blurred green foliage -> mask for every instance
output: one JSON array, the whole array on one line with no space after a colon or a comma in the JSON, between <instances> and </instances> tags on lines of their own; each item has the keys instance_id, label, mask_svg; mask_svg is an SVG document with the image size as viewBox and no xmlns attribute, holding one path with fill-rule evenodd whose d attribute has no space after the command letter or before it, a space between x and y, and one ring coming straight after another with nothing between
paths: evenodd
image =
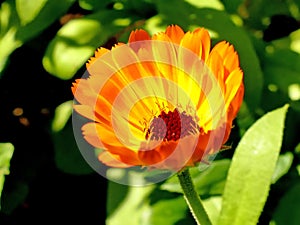
<instances>
[{"instance_id":1,"label":"blurred green foliage","mask_svg":"<svg viewBox=\"0 0 300 225\"><path fill-rule=\"evenodd\" d=\"M5 175L8 175L9 173L10 160L13 154L14 147L13 146L11 143L0 143L0 199L5 179ZM0 208L1 210L1 206L0 204Z\"/></svg>"},{"instance_id":2,"label":"blurred green foliage","mask_svg":"<svg viewBox=\"0 0 300 225\"><path fill-rule=\"evenodd\" d=\"M64 81L72 81L81 76L87 60L98 46L110 47L117 41L126 42L130 31L137 28L143 28L152 34L164 30L168 24L178 24L186 31L202 26L209 30L214 44L222 40L226 40L233 44L239 55L245 83L245 98L231 135L230 142L232 149L220 153L210 167L202 172L194 167L191 172L197 189L214 224L299 224L299 184L300 152L297 147L300 142L299 130L300 124L300 32L299 27L289 27L289 23L300 24L300 3L296 0L283 1L279 0L213 0L209 1L185 0L100 0L7 0L1 3L0 14L0 79L11 75L6 73L12 55L18 48L42 37L43 33L55 23L59 24L55 34L46 42L41 42L44 47L40 63L50 75ZM107 200L107 216L106 221L108 225L127 224L167 224L194 224L175 177L159 184L141 188L123 186L109 181ZM71 99L64 103L58 105L51 120L52 125L45 127L50 133L54 151L53 159L58 169L66 173L79 175L93 173L80 154L74 139L71 120ZM9 215L23 202L29 192L27 182L16 183L15 188L7 193L2 203L2 212ZM273 15L279 15L278 20L272 20ZM290 106L286 114L286 103Z\"/></svg>"}]
</instances>

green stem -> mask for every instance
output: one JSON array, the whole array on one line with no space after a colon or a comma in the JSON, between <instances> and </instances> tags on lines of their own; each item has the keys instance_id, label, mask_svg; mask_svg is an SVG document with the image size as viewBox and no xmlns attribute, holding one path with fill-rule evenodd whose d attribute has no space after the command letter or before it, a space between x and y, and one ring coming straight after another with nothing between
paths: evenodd
<instances>
[{"instance_id":1,"label":"green stem","mask_svg":"<svg viewBox=\"0 0 300 225\"><path fill-rule=\"evenodd\" d=\"M177 174L181 186L184 194L185 199L190 209L192 214L198 225L212 225L212 224L204 208L201 200L199 196L195 190L195 188L188 169L185 169Z\"/></svg>"}]
</instances>

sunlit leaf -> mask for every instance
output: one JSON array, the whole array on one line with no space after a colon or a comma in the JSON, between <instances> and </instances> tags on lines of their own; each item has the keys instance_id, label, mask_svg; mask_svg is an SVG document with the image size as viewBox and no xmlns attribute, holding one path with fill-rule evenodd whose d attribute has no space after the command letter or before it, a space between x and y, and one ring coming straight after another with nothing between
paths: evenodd
<instances>
[{"instance_id":1,"label":"sunlit leaf","mask_svg":"<svg viewBox=\"0 0 300 225\"><path fill-rule=\"evenodd\" d=\"M108 183L107 204L106 205L108 218L111 215L113 215L115 210L117 210L120 205L123 202L127 195L129 190L129 186L123 185L110 181Z\"/></svg>"},{"instance_id":2,"label":"sunlit leaf","mask_svg":"<svg viewBox=\"0 0 300 225\"><path fill-rule=\"evenodd\" d=\"M0 50L1 48L0 55L0 76L1 78L1 73L5 66L9 56L15 49L22 45L22 42L20 41L15 40L16 29L15 28L11 28L8 32L6 32L2 38L0 40Z\"/></svg>"},{"instance_id":3,"label":"sunlit leaf","mask_svg":"<svg viewBox=\"0 0 300 225\"><path fill-rule=\"evenodd\" d=\"M293 159L294 157L292 153L290 152L286 152L286 153L279 156L275 169L274 173L272 177L272 183L276 183L276 181L282 177L282 176L286 174L292 165Z\"/></svg>"},{"instance_id":4,"label":"sunlit leaf","mask_svg":"<svg viewBox=\"0 0 300 225\"><path fill-rule=\"evenodd\" d=\"M92 10L95 11L100 9L104 9L109 3L112 3L112 0L100 0L102 1L96 0L79 0L78 2L81 8L88 10Z\"/></svg>"},{"instance_id":5,"label":"sunlit leaf","mask_svg":"<svg viewBox=\"0 0 300 225\"><path fill-rule=\"evenodd\" d=\"M1 78L1 73L5 66L9 56L17 47L21 46L21 41L15 39L16 31L17 33L18 20L12 18L17 17L17 15L13 6L12 2L4 2L1 4L0 13L0 47L1 51L0 52L0 76Z\"/></svg>"},{"instance_id":6,"label":"sunlit leaf","mask_svg":"<svg viewBox=\"0 0 300 225\"><path fill-rule=\"evenodd\" d=\"M196 167L190 169L190 173L196 188L197 192L201 195L213 195L222 194L224 187L227 174L231 161L227 159L223 159L225 160L220 160L212 162L212 163L205 171L201 171ZM160 188L163 190L182 193L182 190L178 182L178 179L175 175L161 185Z\"/></svg>"},{"instance_id":7,"label":"sunlit leaf","mask_svg":"<svg viewBox=\"0 0 300 225\"><path fill-rule=\"evenodd\" d=\"M224 191L223 198L222 208L219 220L217 225L253 225L257 224L258 219L266 201L279 154L282 140L285 117L288 106L283 107L266 114L249 128L236 148L229 171Z\"/></svg>"},{"instance_id":8,"label":"sunlit leaf","mask_svg":"<svg viewBox=\"0 0 300 225\"><path fill-rule=\"evenodd\" d=\"M136 225L149 225L149 222L151 214L151 208L149 204L149 200L148 197L149 193L153 190L154 186L136 187L131 186L131 187L126 186L119 184L110 182L108 189L108 197L107 201L108 207L108 216L106 220L106 225L121 225L125 224Z\"/></svg>"},{"instance_id":9,"label":"sunlit leaf","mask_svg":"<svg viewBox=\"0 0 300 225\"><path fill-rule=\"evenodd\" d=\"M150 224L157 225L163 224L168 225L183 225L194 224L195 222L190 212L186 202L182 195L175 195L171 193L161 191L157 193L159 199L153 204L151 204L151 210L152 208L150 219ZM203 204L213 224L217 221L221 208L221 196L214 196L203 200ZM153 193L150 193L150 199L153 195Z\"/></svg>"},{"instance_id":10,"label":"sunlit leaf","mask_svg":"<svg viewBox=\"0 0 300 225\"><path fill-rule=\"evenodd\" d=\"M153 205L152 206L152 211L150 219L151 223L149 223L154 225L157 224L163 224L168 225L179 224L175 222L177 222L185 218L187 214L188 213L189 213L187 205L183 197L179 195L179 197L168 199L161 199L163 200L157 202Z\"/></svg>"},{"instance_id":11,"label":"sunlit leaf","mask_svg":"<svg viewBox=\"0 0 300 225\"><path fill-rule=\"evenodd\" d=\"M108 225L130 224L135 225L157 225L161 224L170 225L176 224L181 225L193 224L194 221L188 209L188 207L182 195L177 193L172 193L158 189L156 184L142 187L125 186L110 181L108 186L107 209L108 213L106 223ZM211 204L211 202L207 204Z\"/></svg>"},{"instance_id":12,"label":"sunlit leaf","mask_svg":"<svg viewBox=\"0 0 300 225\"><path fill-rule=\"evenodd\" d=\"M72 113L72 107L73 101L71 100L66 102L65 102L60 105L56 108L54 118L52 122L52 131L57 132L64 128Z\"/></svg>"},{"instance_id":13,"label":"sunlit leaf","mask_svg":"<svg viewBox=\"0 0 300 225\"><path fill-rule=\"evenodd\" d=\"M9 173L10 161L12 157L14 149L14 146L10 143L0 143L0 200L1 198L1 194L2 192L5 179L5 175L8 175ZM0 208L1 210L1 206L0 204Z\"/></svg>"},{"instance_id":14,"label":"sunlit leaf","mask_svg":"<svg viewBox=\"0 0 300 225\"><path fill-rule=\"evenodd\" d=\"M212 223L213 224L217 224L217 220L218 220L221 209L222 201L222 197L220 196L213 196L204 200L202 200L203 202L203 204Z\"/></svg>"},{"instance_id":15,"label":"sunlit leaf","mask_svg":"<svg viewBox=\"0 0 300 225\"><path fill-rule=\"evenodd\" d=\"M43 7L30 23L28 23L25 25L20 25L16 34L16 38L17 40L21 40L23 43L27 41L35 36L48 27L67 12L67 11L70 7L75 1L76 0L48 0ZM20 10L25 10L27 9L22 9L22 5Z\"/></svg>"},{"instance_id":16,"label":"sunlit leaf","mask_svg":"<svg viewBox=\"0 0 300 225\"><path fill-rule=\"evenodd\" d=\"M4 68L11 53L27 41L39 34L39 33L45 29L66 12L70 6L74 3L75 0L53 0L49 1L45 0L31 0L33 1L19 0L15 1L11 0L12 1L6 1L1 4L0 17L0 75Z\"/></svg>"},{"instance_id":17,"label":"sunlit leaf","mask_svg":"<svg viewBox=\"0 0 300 225\"><path fill-rule=\"evenodd\" d=\"M211 8L221 10L225 9L224 8L223 4L218 0L203 1L193 0L187 0L185 1L192 5L196 7L197 8Z\"/></svg>"},{"instance_id":18,"label":"sunlit leaf","mask_svg":"<svg viewBox=\"0 0 300 225\"><path fill-rule=\"evenodd\" d=\"M280 201L275 211L273 217L274 222L275 220L276 225L298 225L300 220L299 207L300 209L300 184L297 184L287 191Z\"/></svg>"},{"instance_id":19,"label":"sunlit leaf","mask_svg":"<svg viewBox=\"0 0 300 225\"><path fill-rule=\"evenodd\" d=\"M140 225L161 224L171 225L176 224L181 225L194 224L194 221L186 203L181 193L176 192L181 192L180 187L178 184L178 178L175 176L166 182L170 184L160 189L160 186L154 185L142 187L133 187L121 185L113 182L109 182L108 191L108 197L107 204L108 214L107 225L111 224L115 225L129 222L134 225L136 224ZM217 220L221 207L221 196L217 197L206 198L203 203L213 221ZM209 180L209 174L213 176L212 180L216 179L215 175L219 172L227 170L223 167L229 167L229 160L221 160L216 168L212 164L213 172L211 172L202 177L203 179L203 183L208 182L208 185L214 185ZM197 184L201 179L194 174L193 175L193 180ZM192 170L191 168L192 173L199 173L199 170ZM171 192L167 191L169 187ZM217 182L213 183L218 186ZM129 217L128 215L133 215Z\"/></svg>"},{"instance_id":20,"label":"sunlit leaf","mask_svg":"<svg viewBox=\"0 0 300 225\"><path fill-rule=\"evenodd\" d=\"M30 22L34 20L41 10L45 5L47 1L48 0L30 0L32 1L24 0L16 0L16 8L20 19L21 25L25 25Z\"/></svg>"},{"instance_id":21,"label":"sunlit leaf","mask_svg":"<svg viewBox=\"0 0 300 225\"><path fill-rule=\"evenodd\" d=\"M121 31L125 27L132 23L137 18L121 11L103 10L94 14L81 18L75 19L69 22L59 30L55 38L52 40L47 49L43 60L43 64L46 70L53 75L63 79L71 79L77 71L82 67L95 50L98 47L106 41L110 37Z\"/></svg>"}]
</instances>

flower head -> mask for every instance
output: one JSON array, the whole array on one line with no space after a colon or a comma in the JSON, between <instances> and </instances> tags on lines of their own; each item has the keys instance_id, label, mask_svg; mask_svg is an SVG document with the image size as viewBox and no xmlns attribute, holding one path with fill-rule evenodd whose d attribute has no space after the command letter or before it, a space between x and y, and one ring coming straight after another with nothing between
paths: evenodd
<instances>
[{"instance_id":1,"label":"flower head","mask_svg":"<svg viewBox=\"0 0 300 225\"><path fill-rule=\"evenodd\" d=\"M136 30L130 33L128 44L119 43L110 50L103 48L97 49L94 56L87 63L88 78L79 79L73 84L72 91L78 104L74 105L74 109L83 116L91 120L82 127L83 134L86 140L93 146L104 150L97 156L100 161L109 166L118 167L142 166L178 170L186 166L192 166L202 161L206 156L218 152L227 141L231 130L233 120L236 116L242 102L244 92L243 73L239 65L239 58L233 46L224 41L217 44L211 49L211 41L208 31L202 27L190 32L184 32L179 26L173 25L167 27L166 31L150 36L145 30Z\"/></svg>"}]
</instances>

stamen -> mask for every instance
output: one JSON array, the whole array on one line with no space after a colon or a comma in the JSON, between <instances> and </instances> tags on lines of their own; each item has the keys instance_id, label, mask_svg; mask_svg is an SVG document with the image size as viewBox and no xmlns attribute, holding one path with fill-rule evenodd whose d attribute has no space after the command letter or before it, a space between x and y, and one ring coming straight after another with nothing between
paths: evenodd
<instances>
[{"instance_id":1,"label":"stamen","mask_svg":"<svg viewBox=\"0 0 300 225\"><path fill-rule=\"evenodd\" d=\"M150 137L150 140L159 140L163 139L165 141L171 141L171 140L175 141L188 135L193 134L197 134L201 130L198 124L196 123L195 118L189 115L184 111L181 114L176 107L173 111L168 111L168 113L161 111L160 115L153 118L146 132L145 138L148 140Z\"/></svg>"}]
</instances>

